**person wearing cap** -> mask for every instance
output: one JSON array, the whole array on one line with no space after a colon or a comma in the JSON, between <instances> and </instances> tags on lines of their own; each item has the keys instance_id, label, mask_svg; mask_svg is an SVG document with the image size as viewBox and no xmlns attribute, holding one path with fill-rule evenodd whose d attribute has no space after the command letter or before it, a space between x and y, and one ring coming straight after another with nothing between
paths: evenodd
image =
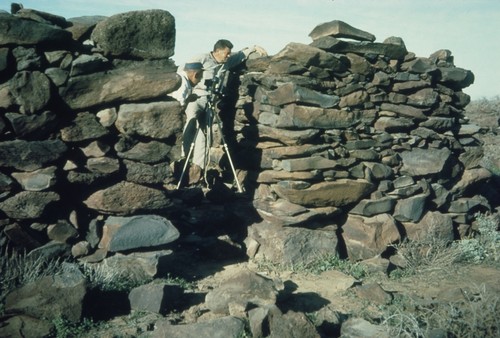
<instances>
[{"instance_id":1,"label":"person wearing cap","mask_svg":"<svg viewBox=\"0 0 500 338\"><path fill-rule=\"evenodd\" d=\"M182 71L178 73L181 78L181 84L179 88L175 91L169 94L169 95L177 100L183 108L187 105L187 103L196 99L196 96L192 94L193 87L197 85L200 82L203 75L203 65L199 62L193 62L191 63L186 63Z\"/></svg>"},{"instance_id":2,"label":"person wearing cap","mask_svg":"<svg viewBox=\"0 0 500 338\"><path fill-rule=\"evenodd\" d=\"M203 79L193 88L193 92L198 98L194 101L188 103L186 107L186 116L196 117L202 132L198 132L193 153L193 164L199 167L199 172L205 170L206 163L206 135L205 114L208 102L208 98L210 89L209 87L217 75L221 79L225 78L222 73L235 68L243 62L254 52L266 57L267 53L262 47L257 46L246 48L233 54L232 51L233 45L229 40L221 39L215 43L212 51L204 54L199 55L193 59L193 62L200 62L203 66ZM191 139L191 143L195 135L190 135Z\"/></svg>"}]
</instances>

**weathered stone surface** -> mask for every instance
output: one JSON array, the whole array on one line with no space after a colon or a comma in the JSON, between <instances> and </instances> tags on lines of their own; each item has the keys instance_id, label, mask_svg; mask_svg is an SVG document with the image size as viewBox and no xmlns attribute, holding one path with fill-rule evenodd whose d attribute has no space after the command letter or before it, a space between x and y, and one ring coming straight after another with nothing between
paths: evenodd
<instances>
[{"instance_id":1,"label":"weathered stone surface","mask_svg":"<svg viewBox=\"0 0 500 338\"><path fill-rule=\"evenodd\" d=\"M70 125L61 129L61 137L63 141L68 142L77 142L89 140L93 140L103 136L107 134L108 130L101 125L97 120L96 116L88 112L82 112L78 113Z\"/></svg>"},{"instance_id":2,"label":"weathered stone surface","mask_svg":"<svg viewBox=\"0 0 500 338\"><path fill-rule=\"evenodd\" d=\"M388 338L393 337L384 326L378 325L373 324L368 321L364 319L355 317L351 317L346 321L342 324L341 335L343 337L350 337L367 338L371 337Z\"/></svg>"},{"instance_id":3,"label":"weathered stone surface","mask_svg":"<svg viewBox=\"0 0 500 338\"><path fill-rule=\"evenodd\" d=\"M438 211L430 211L425 213L425 214L418 223L404 222L402 223L404 227L407 237L412 240L424 240L430 238L438 238L450 242L454 239L455 235L454 236L453 222L451 217Z\"/></svg>"},{"instance_id":4,"label":"weathered stone surface","mask_svg":"<svg viewBox=\"0 0 500 338\"><path fill-rule=\"evenodd\" d=\"M337 20L333 20L333 21L320 24L313 29L309 35L313 40L317 40L319 38L327 36L332 36L336 38L346 38L353 39L361 41L375 41L376 37L372 34L351 26L345 22Z\"/></svg>"},{"instance_id":5,"label":"weathered stone surface","mask_svg":"<svg viewBox=\"0 0 500 338\"><path fill-rule=\"evenodd\" d=\"M12 173L12 177L22 186L24 190L31 191L42 191L47 189L55 185L57 180L55 173L58 167L52 166L50 167L41 169L30 172L16 172Z\"/></svg>"},{"instance_id":6,"label":"weathered stone surface","mask_svg":"<svg viewBox=\"0 0 500 338\"><path fill-rule=\"evenodd\" d=\"M428 195L424 194L420 194L404 199L400 199L397 203L393 214L394 218L400 221L410 221L415 222L419 221L424 211L425 204L428 197Z\"/></svg>"},{"instance_id":7,"label":"weathered stone surface","mask_svg":"<svg viewBox=\"0 0 500 338\"><path fill-rule=\"evenodd\" d=\"M73 109L81 110L101 105L116 103L135 102L147 99L153 99L162 97L166 94L175 90L180 85L180 78L176 75L174 65L170 64L162 67L145 66L117 68L103 73L96 73L70 78L66 86L61 88L60 93L63 100Z\"/></svg>"},{"instance_id":8,"label":"weathered stone surface","mask_svg":"<svg viewBox=\"0 0 500 338\"><path fill-rule=\"evenodd\" d=\"M421 109L414 107L406 105L399 105L388 103L384 103L381 105L381 109L384 110L390 111L396 113L401 116L411 118L417 120L426 120L427 118L426 116Z\"/></svg>"},{"instance_id":9,"label":"weathered stone surface","mask_svg":"<svg viewBox=\"0 0 500 338\"><path fill-rule=\"evenodd\" d=\"M352 203L357 202L370 193L375 187L367 181L359 180L340 179L333 182L321 182L304 189L296 189L290 188L281 182L272 186L279 196L293 203L306 206L322 207L323 206L344 206Z\"/></svg>"},{"instance_id":10,"label":"weathered stone surface","mask_svg":"<svg viewBox=\"0 0 500 338\"><path fill-rule=\"evenodd\" d=\"M31 114L43 110L47 105L51 96L50 81L46 75L38 71L28 72L30 71L22 71L15 74L13 78L9 81L10 87L10 91L16 103L21 106L22 111L27 114Z\"/></svg>"},{"instance_id":11,"label":"weathered stone surface","mask_svg":"<svg viewBox=\"0 0 500 338\"><path fill-rule=\"evenodd\" d=\"M61 220L57 222L48 226L47 229L47 234L49 239L56 242L65 243L69 240L75 240L78 236L78 232L76 228L66 220Z\"/></svg>"},{"instance_id":12,"label":"weathered stone surface","mask_svg":"<svg viewBox=\"0 0 500 338\"><path fill-rule=\"evenodd\" d=\"M0 203L0 209L8 216L15 219L33 219L41 217L47 209L48 205L60 200L60 196L54 192L21 191L17 194L1 202Z\"/></svg>"},{"instance_id":13,"label":"weathered stone surface","mask_svg":"<svg viewBox=\"0 0 500 338\"><path fill-rule=\"evenodd\" d=\"M30 20L24 19L4 13L0 13L0 45L16 44L19 45L34 45L38 44L56 46L67 46L71 40L71 34L65 30L49 25L40 23Z\"/></svg>"},{"instance_id":14,"label":"weathered stone surface","mask_svg":"<svg viewBox=\"0 0 500 338\"><path fill-rule=\"evenodd\" d=\"M32 282L8 294L5 300L5 310L14 313L22 313L39 319L52 320L63 317L69 321L75 323L81 319L83 303L83 299L86 293L86 283L85 278L76 266L66 263L63 270L59 275L44 277L35 282Z\"/></svg>"},{"instance_id":15,"label":"weathered stone surface","mask_svg":"<svg viewBox=\"0 0 500 338\"><path fill-rule=\"evenodd\" d=\"M168 11L156 9L151 10L133 11L114 15L98 23L92 32L91 39L103 50L106 55L119 56L124 56L145 59L153 59L168 58L174 55L175 37L175 19ZM155 30L150 28L155 26Z\"/></svg>"},{"instance_id":16,"label":"weathered stone surface","mask_svg":"<svg viewBox=\"0 0 500 338\"><path fill-rule=\"evenodd\" d=\"M316 170L323 169L332 169L337 166L337 162L333 160L328 159L321 156L310 156L312 157L305 158L289 159L285 159L280 162L280 167L287 171L291 172L296 171Z\"/></svg>"},{"instance_id":17,"label":"weathered stone surface","mask_svg":"<svg viewBox=\"0 0 500 338\"><path fill-rule=\"evenodd\" d=\"M380 254L386 250L388 245L400 240L400 235L394 218L388 214L381 214L370 218L359 216L349 215L346 222L342 227L342 235L344 239L349 259L353 261L368 259Z\"/></svg>"},{"instance_id":18,"label":"weathered stone surface","mask_svg":"<svg viewBox=\"0 0 500 338\"><path fill-rule=\"evenodd\" d=\"M274 281L249 270L242 270L229 277L217 288L208 292L205 298L205 304L213 313L229 314L229 308L230 304L238 304L246 309L250 304L260 306L270 305L275 304L278 291Z\"/></svg>"},{"instance_id":19,"label":"weathered stone surface","mask_svg":"<svg viewBox=\"0 0 500 338\"><path fill-rule=\"evenodd\" d=\"M170 200L165 196L164 192L159 190L129 182L121 182L108 188L94 192L84 202L89 208L106 213L121 215L128 215L139 212L148 212L158 210L162 210L171 206Z\"/></svg>"},{"instance_id":20,"label":"weathered stone surface","mask_svg":"<svg viewBox=\"0 0 500 338\"><path fill-rule=\"evenodd\" d=\"M394 118L394 117L381 116L377 120L374 125L374 129L380 130L391 133L392 132L404 132L409 130L413 128L415 124L411 119L403 117Z\"/></svg>"},{"instance_id":21,"label":"weathered stone surface","mask_svg":"<svg viewBox=\"0 0 500 338\"><path fill-rule=\"evenodd\" d=\"M144 136L156 139L164 139L182 131L182 114L180 105L176 100L169 102L159 102L144 104L126 104L119 107L117 119L115 123L116 128L124 135L135 136Z\"/></svg>"},{"instance_id":22,"label":"weathered stone surface","mask_svg":"<svg viewBox=\"0 0 500 338\"><path fill-rule=\"evenodd\" d=\"M56 114L50 111L43 111L45 112L29 115L14 113L6 113L5 116L9 121L15 133L19 138L26 139L42 139L48 136L50 132L54 131L57 124L56 120L57 118Z\"/></svg>"},{"instance_id":23,"label":"weathered stone surface","mask_svg":"<svg viewBox=\"0 0 500 338\"><path fill-rule=\"evenodd\" d=\"M281 62L292 61L296 62L303 66L303 67L316 66L340 72L346 69L346 67L341 60L334 55L318 48L298 43L289 43L285 48L273 56L272 60Z\"/></svg>"},{"instance_id":24,"label":"weathered stone surface","mask_svg":"<svg viewBox=\"0 0 500 338\"><path fill-rule=\"evenodd\" d=\"M179 236L179 232L170 221L163 217L152 215L142 215L130 217L108 217L105 223L108 226L115 226L117 229L113 234L109 244L109 251L123 251L140 248L145 248L158 246L166 244L176 240Z\"/></svg>"},{"instance_id":25,"label":"weathered stone surface","mask_svg":"<svg viewBox=\"0 0 500 338\"><path fill-rule=\"evenodd\" d=\"M127 160L122 160L125 168L127 181L139 184L159 184L168 181L172 176L172 172L169 166L164 163L162 163L151 165L143 163Z\"/></svg>"},{"instance_id":26,"label":"weathered stone surface","mask_svg":"<svg viewBox=\"0 0 500 338\"><path fill-rule=\"evenodd\" d=\"M72 63L70 74L72 77L85 74L88 74L101 71L109 68L111 64L109 60L103 56L98 54L88 55L84 54L77 57Z\"/></svg>"},{"instance_id":27,"label":"weathered stone surface","mask_svg":"<svg viewBox=\"0 0 500 338\"><path fill-rule=\"evenodd\" d=\"M150 164L154 164L167 161L169 158L169 153L172 147L165 143L153 140L149 142L140 142L130 147L124 148L117 145L115 148L117 152L118 157L134 161Z\"/></svg>"},{"instance_id":28,"label":"weathered stone surface","mask_svg":"<svg viewBox=\"0 0 500 338\"><path fill-rule=\"evenodd\" d=\"M286 83L267 94L267 103L276 106L280 106L292 103L302 103L314 105L323 108L329 108L333 107L338 103L339 99L338 97L331 95L323 94L307 88L299 86L293 83Z\"/></svg>"},{"instance_id":29,"label":"weathered stone surface","mask_svg":"<svg viewBox=\"0 0 500 338\"><path fill-rule=\"evenodd\" d=\"M193 324L172 325L168 319L156 321L155 329L153 333L153 338L169 337L174 338L197 337L226 338L238 338L245 334L245 322L240 318L230 316L205 321L201 321Z\"/></svg>"},{"instance_id":30,"label":"weathered stone surface","mask_svg":"<svg viewBox=\"0 0 500 338\"><path fill-rule=\"evenodd\" d=\"M87 162L85 166L90 172L100 174L106 174L117 173L120 169L120 164L119 160L115 158L105 157L100 157L98 158L88 158Z\"/></svg>"},{"instance_id":31,"label":"weathered stone surface","mask_svg":"<svg viewBox=\"0 0 500 338\"><path fill-rule=\"evenodd\" d=\"M323 129L340 128L347 128L356 124L362 121L366 121L366 117L361 111L354 111L334 109L325 109L316 107L304 106L294 104L290 104L282 109L275 123L274 127L283 128L298 128L302 129L313 128Z\"/></svg>"},{"instance_id":32,"label":"weathered stone surface","mask_svg":"<svg viewBox=\"0 0 500 338\"><path fill-rule=\"evenodd\" d=\"M456 67L445 68L443 67L439 67L440 76L439 81L445 83L453 88L460 89L465 88L469 86L474 83L474 74L470 70L466 70L462 68Z\"/></svg>"},{"instance_id":33,"label":"weathered stone surface","mask_svg":"<svg viewBox=\"0 0 500 338\"><path fill-rule=\"evenodd\" d=\"M448 148L436 149L421 149L417 148L412 150L401 153L401 157L403 162L403 166L401 169L401 173L413 176L423 176L441 173L444 169L447 162L452 152Z\"/></svg>"},{"instance_id":34,"label":"weathered stone surface","mask_svg":"<svg viewBox=\"0 0 500 338\"><path fill-rule=\"evenodd\" d=\"M272 336L277 337L300 337L321 338L315 327L305 315L304 313L292 311L289 311L281 316L272 316L269 323L270 329Z\"/></svg>"},{"instance_id":35,"label":"weathered stone surface","mask_svg":"<svg viewBox=\"0 0 500 338\"><path fill-rule=\"evenodd\" d=\"M287 145L299 145L309 143L319 134L319 131L314 129L296 130L288 130L276 128L269 127L259 124L258 127L259 136L263 138L268 138L280 141Z\"/></svg>"},{"instance_id":36,"label":"weathered stone surface","mask_svg":"<svg viewBox=\"0 0 500 338\"><path fill-rule=\"evenodd\" d=\"M131 310L138 311L144 311L162 314L165 314L174 309L176 305L180 305L180 299L183 293L183 289L177 285L172 285L161 283L151 283L139 286L131 290L128 296L130 303Z\"/></svg>"},{"instance_id":37,"label":"weathered stone surface","mask_svg":"<svg viewBox=\"0 0 500 338\"><path fill-rule=\"evenodd\" d=\"M15 140L11 141L0 142L0 167L11 167L20 170L30 171L39 169L47 165L60 159L67 150L67 147L61 140L31 141Z\"/></svg>"},{"instance_id":38,"label":"weathered stone surface","mask_svg":"<svg viewBox=\"0 0 500 338\"><path fill-rule=\"evenodd\" d=\"M384 197L379 199L364 199L359 202L354 208L349 211L351 214L355 214L367 217L370 217L378 214L387 213L391 213L396 203L395 199L391 197Z\"/></svg>"},{"instance_id":39,"label":"weathered stone surface","mask_svg":"<svg viewBox=\"0 0 500 338\"><path fill-rule=\"evenodd\" d=\"M253 252L247 252L250 256L256 260L265 260L276 263L285 265L301 263L308 263L316 259L320 255L330 255L336 252L338 240L334 229L314 230L300 228L288 227L284 228L278 225L270 224L266 222L254 224L249 228L249 233L246 241L249 248L254 247Z\"/></svg>"}]
</instances>

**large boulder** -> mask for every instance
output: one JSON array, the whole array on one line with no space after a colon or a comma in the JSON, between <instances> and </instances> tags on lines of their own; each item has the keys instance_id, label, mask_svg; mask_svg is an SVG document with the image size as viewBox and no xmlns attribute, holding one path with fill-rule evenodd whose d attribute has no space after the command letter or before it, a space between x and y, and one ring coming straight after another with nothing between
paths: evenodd
<instances>
[{"instance_id":1,"label":"large boulder","mask_svg":"<svg viewBox=\"0 0 500 338\"><path fill-rule=\"evenodd\" d=\"M147 59L154 59L169 58L174 54L175 40L175 18L167 11L155 9L156 10L134 11L114 15L98 23L92 32L91 39L103 50L105 55L111 55L117 57Z\"/></svg>"}]
</instances>

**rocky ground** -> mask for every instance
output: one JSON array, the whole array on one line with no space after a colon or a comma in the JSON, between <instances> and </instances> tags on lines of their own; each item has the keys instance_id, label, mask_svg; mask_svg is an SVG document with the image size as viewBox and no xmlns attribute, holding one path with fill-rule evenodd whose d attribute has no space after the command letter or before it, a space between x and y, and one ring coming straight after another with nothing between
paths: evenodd
<instances>
[{"instance_id":1,"label":"rocky ground","mask_svg":"<svg viewBox=\"0 0 500 338\"><path fill-rule=\"evenodd\" d=\"M295 267L275 267L247 260L245 255L234 256L229 246L203 245L193 252L193 247L201 243L185 241L176 255L176 268L167 274L188 283L185 287L185 305L165 316L173 323L179 324L214 319L215 315L206 308L204 301L207 293L223 284L228 278L246 270L251 270L274 280L283 287L276 305L284 312L291 311L304 313L317 327L321 327L322 335L326 337L341 336L340 325L332 325L332 317L341 322L347 317L359 317L378 323L389 320L402 337L406 331L411 337L419 331L411 327L413 323L456 317L454 321L454 330L470 337L488 334L479 331L484 323L491 320L498 324L500 291L500 264L484 264L451 266L443 265L411 276L395 278L380 272L371 273L364 277L356 279L337 270L331 270L318 274ZM87 336L112 337L145 337L153 335L155 323L166 318L157 314L136 313L129 315L116 317L88 332ZM474 109L467 114L471 122L485 128L482 138L488 163L498 169L500 154L498 127L499 112ZM229 243L230 239L224 237L222 243ZM328 317L328 324L323 320Z\"/></svg>"}]
</instances>

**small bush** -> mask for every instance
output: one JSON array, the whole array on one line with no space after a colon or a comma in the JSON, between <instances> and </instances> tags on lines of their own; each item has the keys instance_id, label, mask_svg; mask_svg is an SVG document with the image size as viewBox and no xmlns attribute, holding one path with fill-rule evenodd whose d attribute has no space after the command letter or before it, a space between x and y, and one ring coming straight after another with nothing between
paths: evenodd
<instances>
[{"instance_id":1,"label":"small bush","mask_svg":"<svg viewBox=\"0 0 500 338\"><path fill-rule=\"evenodd\" d=\"M307 262L303 262L288 264L278 264L270 262L266 260L261 260L257 262L259 269L267 271L281 271L288 270L299 273L308 273L317 275L330 270L337 270L349 275L357 279L360 279L366 276L366 270L364 266L358 263L353 263L348 260L341 259L337 254L321 254Z\"/></svg>"},{"instance_id":2,"label":"small bush","mask_svg":"<svg viewBox=\"0 0 500 338\"><path fill-rule=\"evenodd\" d=\"M498 221L491 215L487 215L478 213L475 214L477 227L477 231L473 232L472 237L455 242L454 245L461 253L461 260L465 262L477 264L482 262L487 263L496 264L500 262L500 253L498 248L500 244L500 233L498 230Z\"/></svg>"},{"instance_id":3,"label":"small bush","mask_svg":"<svg viewBox=\"0 0 500 338\"><path fill-rule=\"evenodd\" d=\"M388 306L382 309L383 313L382 323L388 328L391 334L396 337L429 337L438 332L444 333L448 337L498 337L500 332L500 320L498 316L500 309L500 297L488 290L482 285L473 290L463 293L464 299L451 302L426 301L405 297L401 297Z\"/></svg>"},{"instance_id":4,"label":"small bush","mask_svg":"<svg viewBox=\"0 0 500 338\"><path fill-rule=\"evenodd\" d=\"M0 265L1 276L0 283L0 302L3 302L8 293L19 287L35 281L46 276L54 275L61 271L61 261L53 259L47 259L46 257L39 255L33 255L29 254L24 251L20 252L15 250L11 250L7 247L1 248Z\"/></svg>"},{"instance_id":5,"label":"small bush","mask_svg":"<svg viewBox=\"0 0 500 338\"><path fill-rule=\"evenodd\" d=\"M105 260L103 263L97 264L92 264L84 263L82 266L84 275L85 275L89 283L89 288L96 289L103 291L129 291L135 287L148 283L152 281L152 277L131 275L129 272L119 267L114 266L107 264Z\"/></svg>"}]
</instances>

